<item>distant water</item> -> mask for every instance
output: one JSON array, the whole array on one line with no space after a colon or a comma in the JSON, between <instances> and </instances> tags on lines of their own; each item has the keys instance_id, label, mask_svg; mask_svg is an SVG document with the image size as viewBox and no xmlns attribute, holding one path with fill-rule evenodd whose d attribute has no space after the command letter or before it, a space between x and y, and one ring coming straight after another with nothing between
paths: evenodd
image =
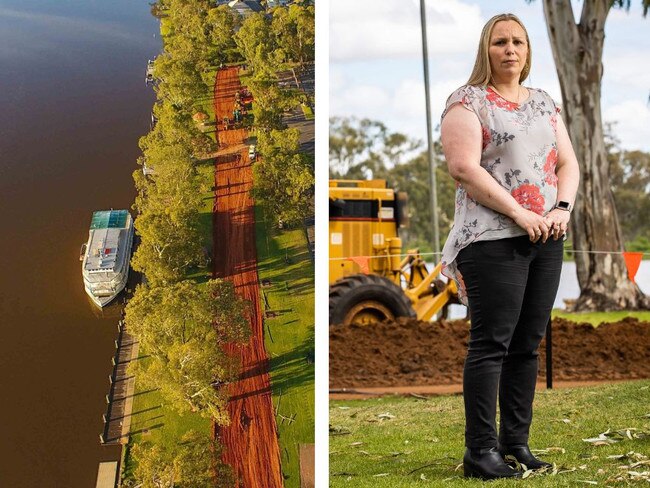
<instances>
[{"instance_id":1,"label":"distant water","mask_svg":"<svg viewBox=\"0 0 650 488\"><path fill-rule=\"evenodd\" d=\"M138 139L148 131L150 113L156 95L143 83L147 61L161 50L157 20L151 16L148 0L0 0L0 330L3 348L0 357L0 415L3 421L0 437L0 488L87 488L95 486L99 461L116 458L116 448L100 447L99 438L106 405L117 318L98 315L84 293L79 258L80 245L87 240L92 210L131 207L135 194L132 172L137 168Z\"/></svg>"},{"instance_id":2,"label":"distant water","mask_svg":"<svg viewBox=\"0 0 650 488\"><path fill-rule=\"evenodd\" d=\"M553 308L566 309L564 299L576 299L580 296L580 291L577 278L575 261L565 261L563 264L559 288ZM650 260L646 260L641 262L639 269L636 275L635 280L641 290L646 294L650 294ZM452 305L450 308L450 318L461 318L466 316L466 307L459 305Z\"/></svg>"}]
</instances>

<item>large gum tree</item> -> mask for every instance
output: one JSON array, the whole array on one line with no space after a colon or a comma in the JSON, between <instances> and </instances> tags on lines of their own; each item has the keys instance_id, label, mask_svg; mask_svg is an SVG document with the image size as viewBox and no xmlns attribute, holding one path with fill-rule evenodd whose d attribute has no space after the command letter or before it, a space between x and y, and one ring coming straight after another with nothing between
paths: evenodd
<instances>
[{"instance_id":1,"label":"large gum tree","mask_svg":"<svg viewBox=\"0 0 650 488\"><path fill-rule=\"evenodd\" d=\"M581 169L581 179L576 203L571 222L574 249L590 251L623 251L623 237L616 210L610 183L609 170L601 112L601 81L603 73L602 60L606 20L611 7L629 8L630 0L583 0L580 21L576 22L570 0L543 0L543 7L563 98L563 114ZM575 310L610 310L650 308L650 297L645 296L636 284L629 280L624 257L619 253L596 253L575 253L577 273L581 294L575 305ZM650 0L642 0L645 17L650 6Z\"/></svg>"}]
</instances>

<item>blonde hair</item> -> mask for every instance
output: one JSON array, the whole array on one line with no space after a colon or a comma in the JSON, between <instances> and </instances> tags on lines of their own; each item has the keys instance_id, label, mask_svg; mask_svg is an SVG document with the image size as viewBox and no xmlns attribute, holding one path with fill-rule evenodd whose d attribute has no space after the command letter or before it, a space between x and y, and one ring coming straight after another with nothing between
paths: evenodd
<instances>
[{"instance_id":1,"label":"blonde hair","mask_svg":"<svg viewBox=\"0 0 650 488\"><path fill-rule=\"evenodd\" d=\"M529 75L531 66L532 54L529 38L526 28L518 17L513 14L507 13L497 15L491 18L485 25L482 31L474 67L469 79L466 85L479 86L485 86L490 82L492 75L489 57L489 48L492 31L496 23L502 21L515 21L524 31L528 48L526 61L523 69L520 75L519 81L520 85Z\"/></svg>"}]
</instances>

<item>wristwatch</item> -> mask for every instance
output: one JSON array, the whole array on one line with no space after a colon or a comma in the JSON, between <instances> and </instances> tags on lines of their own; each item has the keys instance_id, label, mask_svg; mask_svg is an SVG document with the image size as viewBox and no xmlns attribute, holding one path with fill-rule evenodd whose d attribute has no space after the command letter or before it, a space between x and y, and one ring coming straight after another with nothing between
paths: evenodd
<instances>
[{"instance_id":1,"label":"wristwatch","mask_svg":"<svg viewBox=\"0 0 650 488\"><path fill-rule=\"evenodd\" d=\"M554 207L554 209L560 209L566 211L571 212L572 208L572 206L569 202L565 201L558 201Z\"/></svg>"}]
</instances>

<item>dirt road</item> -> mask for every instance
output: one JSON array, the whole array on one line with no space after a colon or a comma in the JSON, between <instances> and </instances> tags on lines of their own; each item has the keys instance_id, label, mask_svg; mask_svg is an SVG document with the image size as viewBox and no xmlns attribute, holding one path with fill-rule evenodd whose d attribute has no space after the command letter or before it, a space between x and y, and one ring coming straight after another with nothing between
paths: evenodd
<instances>
[{"instance_id":1,"label":"dirt road","mask_svg":"<svg viewBox=\"0 0 650 488\"><path fill-rule=\"evenodd\" d=\"M228 352L241 358L242 372L238 381L230 385L231 399L228 406L231 422L231 426L215 429L224 447L223 461L233 467L238 486L244 488L274 488L283 486L278 441L268 371L268 359L264 346L263 320L260 308L255 240L254 203L250 193L253 183L252 168L244 142L248 136L247 131L242 129L223 130L219 123L217 135L221 149L216 160L215 182L216 200L213 216L214 270L215 277L231 280L235 285L238 294L251 303L250 322L252 333L249 343L243 347L232 345L227 346ZM215 115L220 122L224 116L232 118L236 91L241 88L237 68L227 68L218 71L215 86Z\"/></svg>"}]
</instances>

